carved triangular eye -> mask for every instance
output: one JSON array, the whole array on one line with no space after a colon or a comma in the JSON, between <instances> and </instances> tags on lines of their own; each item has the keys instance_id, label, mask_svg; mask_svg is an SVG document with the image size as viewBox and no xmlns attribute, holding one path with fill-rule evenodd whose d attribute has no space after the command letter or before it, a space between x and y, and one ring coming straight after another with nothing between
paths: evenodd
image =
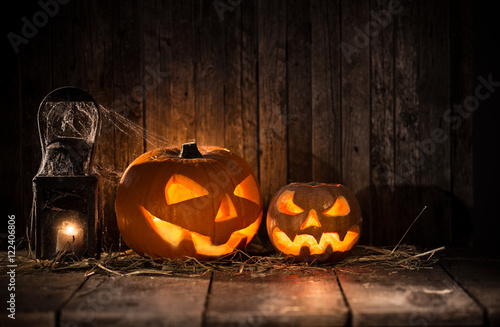
<instances>
[{"instance_id":1,"label":"carved triangular eye","mask_svg":"<svg viewBox=\"0 0 500 327\"><path fill-rule=\"evenodd\" d=\"M293 202L294 193L296 192L292 191L288 191L288 190L284 192L279 196L277 203L278 210L282 213L284 213L290 215L296 215L303 212L304 210L298 206Z\"/></svg>"},{"instance_id":2,"label":"carved triangular eye","mask_svg":"<svg viewBox=\"0 0 500 327\"><path fill-rule=\"evenodd\" d=\"M203 187L191 179L185 176L177 174L173 174L167 184L165 190L165 194L166 200L169 205L181 202L209 194L207 190Z\"/></svg>"},{"instance_id":3,"label":"carved triangular eye","mask_svg":"<svg viewBox=\"0 0 500 327\"><path fill-rule=\"evenodd\" d=\"M332 207L325 211L323 213L328 216L344 216L350 213L350 207L347 201L344 196L339 196L336 200Z\"/></svg>"},{"instance_id":4,"label":"carved triangular eye","mask_svg":"<svg viewBox=\"0 0 500 327\"><path fill-rule=\"evenodd\" d=\"M261 206L260 192L258 186L253 178L253 176L249 175L242 182L236 186L234 190L234 194L238 197L246 199L251 201Z\"/></svg>"}]
</instances>

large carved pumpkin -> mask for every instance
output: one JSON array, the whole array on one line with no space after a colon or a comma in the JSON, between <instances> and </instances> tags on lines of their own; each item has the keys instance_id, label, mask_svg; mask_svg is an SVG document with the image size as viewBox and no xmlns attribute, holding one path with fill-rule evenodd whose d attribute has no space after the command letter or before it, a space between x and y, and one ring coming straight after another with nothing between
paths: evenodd
<instances>
[{"instance_id":1,"label":"large carved pumpkin","mask_svg":"<svg viewBox=\"0 0 500 327\"><path fill-rule=\"evenodd\" d=\"M287 255L294 257L295 261L318 262L332 262L340 260L346 257L357 242L360 234L362 221L361 212L357 199L345 186L338 184L294 183L281 188L271 200L267 216L267 230L271 241L275 248Z\"/></svg>"},{"instance_id":2,"label":"large carved pumpkin","mask_svg":"<svg viewBox=\"0 0 500 327\"><path fill-rule=\"evenodd\" d=\"M236 249L242 249L248 245L258 230L262 217L262 203L260 189L256 178L247 163L238 156L223 148L202 146L198 149L195 143L185 144L180 148L162 148L145 153L132 162L124 174L119 185L116 200L116 211L119 229L126 244L142 256L146 254L155 258L164 257L170 258L188 256L204 259L209 259L230 253Z\"/></svg>"}]
</instances>

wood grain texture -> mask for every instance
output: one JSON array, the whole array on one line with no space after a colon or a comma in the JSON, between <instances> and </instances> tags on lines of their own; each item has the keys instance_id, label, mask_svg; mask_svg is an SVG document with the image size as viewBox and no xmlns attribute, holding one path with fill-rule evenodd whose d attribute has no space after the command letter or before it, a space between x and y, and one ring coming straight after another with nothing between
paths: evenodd
<instances>
[{"instance_id":1,"label":"wood grain texture","mask_svg":"<svg viewBox=\"0 0 500 327\"><path fill-rule=\"evenodd\" d=\"M498 277L500 274L500 256L484 255L475 251L456 250L451 255L443 257L440 262L441 266L448 271L459 284L466 289L469 294L477 301L483 309L485 314L485 325L494 326L500 325L500 281Z\"/></svg>"},{"instance_id":2,"label":"wood grain texture","mask_svg":"<svg viewBox=\"0 0 500 327\"><path fill-rule=\"evenodd\" d=\"M96 274L86 278L83 272L60 272L26 273L26 266L21 270L21 264L29 261L26 252L17 251L16 300L16 321L8 319L6 313L0 317L0 326L198 326L231 326L235 325L270 326L413 326L417 325L438 326L497 326L500 322L500 282L498 278L500 271L500 257L496 254L482 253L469 248L457 248L439 253L439 264L418 270L407 270L399 267L377 264L336 267L335 272L324 267L302 269L270 270L263 272L245 272L238 274L231 274L220 271L200 277L178 277L151 275L121 276ZM0 269L0 284L5 285L9 283L6 266ZM6 258L7 252L2 251L0 258Z\"/></svg>"},{"instance_id":3,"label":"wood grain texture","mask_svg":"<svg viewBox=\"0 0 500 327\"><path fill-rule=\"evenodd\" d=\"M68 273L64 274L48 273L43 274L17 275L15 283L16 287L15 294L15 305L16 311L14 320L7 317L7 312L5 309L0 317L0 326L23 326L46 327L52 327L57 325L56 314L59 310L81 286L87 279L83 273ZM0 282L3 286L8 284L8 280L7 275L3 274L0 278Z\"/></svg>"},{"instance_id":4,"label":"wood grain texture","mask_svg":"<svg viewBox=\"0 0 500 327\"><path fill-rule=\"evenodd\" d=\"M287 11L286 15L287 25L287 104L288 160L288 169L287 182L310 182L312 178L312 136L311 89L311 22L310 3L306 0L287 1Z\"/></svg>"},{"instance_id":5,"label":"wood grain texture","mask_svg":"<svg viewBox=\"0 0 500 327\"><path fill-rule=\"evenodd\" d=\"M257 8L256 1L244 1L231 12L226 12L224 23L225 33L225 146L233 152L243 157L257 176L259 170L258 155L258 118L257 95L257 63L256 48L257 28L255 22L255 17Z\"/></svg>"},{"instance_id":6,"label":"wood grain texture","mask_svg":"<svg viewBox=\"0 0 500 327\"><path fill-rule=\"evenodd\" d=\"M96 100L104 105L108 105L112 102L113 88L112 48L113 43L101 35L113 36L113 32L109 15L114 12L110 5L99 5L98 1L91 1L84 3L71 3L63 9L65 14L59 15L54 18L54 27L51 31L51 37L53 41L51 59L55 64L52 70L52 87L75 86L83 89L90 93ZM117 177L114 173L116 168L115 151L115 129L108 123L102 124L100 137L96 145L95 166L106 169L98 169L103 178L104 217L101 217L104 226L103 241L104 248L118 250L119 237L114 210L114 191L118 182Z\"/></svg>"},{"instance_id":7,"label":"wood grain texture","mask_svg":"<svg viewBox=\"0 0 500 327\"><path fill-rule=\"evenodd\" d=\"M31 181L39 166L41 157L36 124L36 111L42 98L55 87L73 85L86 89L102 104L124 115L134 127L134 135L111 126L102 135L97 163L105 178L104 192L105 198L104 228L106 236L105 248L118 249L119 237L115 222L114 201L116 184L122 171L142 150L192 141L226 146L244 158L260 178L265 206L280 187L291 181L340 182L352 189L359 198L365 221L361 242L377 245L395 244L425 204L429 208L405 239L407 243L426 246L449 244L466 245L471 243L471 233L473 201L472 148L473 120L470 116L451 122L443 115L451 108L453 114L469 112L457 107L474 91L472 2L467 0L448 2L401 2L402 12L392 15L388 25L380 29L375 26L386 18L389 2L374 0L235 1L217 0L156 1L116 3L93 1L62 4L57 14L6 63L11 73L5 83L9 99L4 104L9 111L4 118L6 146L2 149L16 159L2 162L3 176L12 175L3 200L12 211L19 211L18 236L24 236L24 228L29 222L32 192ZM35 3L19 11L19 18L41 9ZM141 126L146 126L147 142L140 140ZM222 20L216 7L222 3L226 6ZM346 54L342 44L349 44L353 53ZM424 142L438 138L432 147ZM17 17L11 21L22 23Z\"/></svg>"},{"instance_id":8,"label":"wood grain texture","mask_svg":"<svg viewBox=\"0 0 500 327\"><path fill-rule=\"evenodd\" d=\"M52 75L52 58L51 39L50 30L39 31L36 38L33 39L20 50L19 57L20 62L19 71L19 78L18 82L20 87L19 102L20 106L19 111L21 117L20 126L21 133L20 138L20 150L22 154L22 161L13 164L20 166L21 174L16 176L18 178L17 182L22 186L22 211L17 214L16 227L30 226L33 194L32 189L32 180L38 171L42 158L41 147L38 130L37 116L39 106L44 97L51 91ZM17 230L16 237L21 238L26 236L25 230ZM9 160L5 158L1 160Z\"/></svg>"},{"instance_id":9,"label":"wood grain texture","mask_svg":"<svg viewBox=\"0 0 500 327\"><path fill-rule=\"evenodd\" d=\"M395 208L395 214L386 227L391 229L384 235L390 235L390 239L377 240L374 244L379 245L391 245L398 242L417 215L421 209L420 196L418 188L417 171L420 158L415 150L415 145L419 138L418 124L419 120L419 60L418 9L416 1L407 4L402 12L394 17L394 62L394 93L395 111L394 168L394 172L386 172L387 185L395 185L391 190L394 196ZM404 240L409 244L414 244L417 240L418 234L417 229L412 228Z\"/></svg>"},{"instance_id":10,"label":"wood grain texture","mask_svg":"<svg viewBox=\"0 0 500 327\"><path fill-rule=\"evenodd\" d=\"M212 0L202 0L194 2L194 13L195 57L195 97L196 119L196 140L198 144L202 145L225 146L224 83L224 62L225 58L224 49L224 28L219 19L218 15L214 12Z\"/></svg>"},{"instance_id":11,"label":"wood grain texture","mask_svg":"<svg viewBox=\"0 0 500 327\"><path fill-rule=\"evenodd\" d=\"M96 1L90 1L85 3L81 9L82 21L81 25L83 42L83 53L84 79L82 87L88 91L101 105L124 116L132 122L136 122L137 114L141 112L141 95L138 102L136 96L130 97L130 83L140 84L140 67L138 63L132 64L141 60L133 57L136 52L119 48L122 44L120 37L130 39L131 45L136 46L138 34L135 43L131 37L130 31L134 30L134 26L126 27L122 13L126 8ZM120 234L117 226L114 206L116 191L121 175L133 157L133 148L142 148L142 140L134 140L140 144L135 144L125 132L114 126L112 122L101 112L102 124L98 142L96 163L103 178L103 204L104 214L102 218L102 246L105 251L119 250L120 240ZM129 73L135 69L139 74L134 77ZM123 101L123 94L127 95L127 101ZM101 36L108 35L109 39Z\"/></svg>"},{"instance_id":12,"label":"wood grain texture","mask_svg":"<svg viewBox=\"0 0 500 327\"><path fill-rule=\"evenodd\" d=\"M119 61L119 56L115 56L113 52L115 38L112 21L108 18L116 19L116 7L108 3L102 3L98 1L89 1L77 6L67 8L78 11L73 14L79 15L78 23L74 28L78 36L67 35L63 37L77 37L76 41L82 48L72 57L81 62L81 66L77 66L80 71L68 76L61 70L57 79L61 85L75 85L84 89L92 95L98 103L113 110L114 100L114 74L119 72L113 68L113 63ZM117 161L120 150L128 147L124 144L118 151L115 147L118 131L111 122L105 119L101 112L102 123L98 141L96 155L94 162L100 168L100 172L103 178L103 215L101 219L103 227L101 247L107 251L119 251L120 235L117 227L114 207L116 187L119 181ZM78 76L84 77L82 81L74 80ZM64 26L60 26L63 30L59 33L64 33ZM62 51L58 57L66 54Z\"/></svg>"},{"instance_id":13,"label":"wood grain texture","mask_svg":"<svg viewBox=\"0 0 500 327\"><path fill-rule=\"evenodd\" d=\"M171 76L170 78L171 102L171 114L169 115L166 123L169 128L169 138L175 144L179 144L189 140L196 140L195 76L195 64L194 59L195 51L194 18L194 5L193 1L172 1L170 33L172 53L171 62L169 63ZM157 23L162 25L161 20Z\"/></svg>"},{"instance_id":14,"label":"wood grain texture","mask_svg":"<svg viewBox=\"0 0 500 327\"><path fill-rule=\"evenodd\" d=\"M371 233L369 243L382 244L386 239L396 243L398 235L394 233L393 221L383 217L395 217L395 207L393 190L395 186L394 179L387 179L388 174L394 173L394 48L394 15L390 11L387 1L370 1L370 10L372 14L370 20L373 24L373 29L376 33L370 44L371 72L370 90L371 94L370 148L371 204L371 216L364 216L363 224L366 230Z\"/></svg>"},{"instance_id":15,"label":"wood grain texture","mask_svg":"<svg viewBox=\"0 0 500 327\"><path fill-rule=\"evenodd\" d=\"M430 2L424 1L419 4L419 33L420 38L419 73L419 127L420 131L418 147L422 153L423 161L418 170L418 186L430 186L430 189L420 191L421 197L421 205L428 205L427 215L431 217L440 217L437 219L425 219L417 227L419 234L418 244L425 246L437 246L451 243L451 205L450 190L451 186L450 165L450 124L444 120L444 114L450 107L450 3L446 1ZM434 15L428 15L431 11Z\"/></svg>"},{"instance_id":16,"label":"wood grain texture","mask_svg":"<svg viewBox=\"0 0 500 327\"><path fill-rule=\"evenodd\" d=\"M340 1L311 0L311 55L312 123L312 180L318 182L338 183L342 181L342 151L341 90L341 72L340 33Z\"/></svg>"},{"instance_id":17,"label":"wood grain texture","mask_svg":"<svg viewBox=\"0 0 500 327\"><path fill-rule=\"evenodd\" d=\"M20 94L21 90L20 75L20 58L10 43L8 45L4 44L3 52L4 56L4 62L9 64L3 66L2 74L0 74L0 82L5 87L3 96L2 111L4 115L3 121L8 123L9 128L0 128L0 157L10 159L0 161L0 179L4 182L4 186L0 192L0 213L4 219L8 220L7 215L15 215L17 220L16 227L16 235L26 235L26 228L29 224L29 216L25 218L25 207L31 208L31 203L27 203L23 206L23 193L25 189L18 179L22 179L22 149L21 145L22 127L22 110ZM14 20L12 16L3 22L11 28ZM0 241L0 247L7 250L6 238ZM13 16L22 10L18 7L13 7ZM7 224L2 228L0 228L0 233L7 233ZM14 84L12 81L18 81Z\"/></svg>"},{"instance_id":18,"label":"wood grain texture","mask_svg":"<svg viewBox=\"0 0 500 327\"><path fill-rule=\"evenodd\" d=\"M245 274L232 277L218 273L214 274L206 315L206 326L235 326L248 325L271 326L343 326L347 323L348 315L348 310L345 304L335 276L330 272L320 272L310 275L298 271L288 274Z\"/></svg>"},{"instance_id":19,"label":"wood grain texture","mask_svg":"<svg viewBox=\"0 0 500 327\"><path fill-rule=\"evenodd\" d=\"M143 92L156 87L165 81L159 66L150 66L142 71L142 61L141 44L142 40L141 17L141 1L134 0L126 4L122 3L113 6L113 31L112 35L113 45L111 62L113 75L113 100L112 104L125 98L130 99L128 103L113 109L119 113L140 129L143 125ZM134 159L143 152L143 144L141 129L131 135L122 131L117 131L115 135L115 168L122 173Z\"/></svg>"},{"instance_id":20,"label":"wood grain texture","mask_svg":"<svg viewBox=\"0 0 500 327\"><path fill-rule=\"evenodd\" d=\"M466 98L474 94L474 57L473 50L470 45L473 44L474 22L468 18L474 10L473 2L469 0L451 2L451 86L451 101L452 109L455 114L453 120L450 124L451 169L452 211L452 239L451 243L455 246L469 246L472 241L471 229L474 203L473 176L473 125L472 113L470 116L462 117L454 110L455 105L463 105Z\"/></svg>"},{"instance_id":21,"label":"wood grain texture","mask_svg":"<svg viewBox=\"0 0 500 327\"><path fill-rule=\"evenodd\" d=\"M84 88L87 87L86 80L87 75L85 71L85 47L88 40L90 28L88 21L90 19L87 4L78 2L68 4L58 16L54 17L51 28L51 59L54 64L52 68L52 80L51 87L55 89L59 87L71 85ZM92 70L98 69L102 71L103 67L89 68Z\"/></svg>"},{"instance_id":22,"label":"wood grain texture","mask_svg":"<svg viewBox=\"0 0 500 327\"><path fill-rule=\"evenodd\" d=\"M146 90L145 124L147 133L164 140L160 142L148 136L148 150L161 146L185 143L196 139L195 88L195 64L194 60L195 52L194 11L193 1L162 1L145 3L144 12L144 65L152 69L161 71L163 76L156 86Z\"/></svg>"},{"instance_id":23,"label":"wood grain texture","mask_svg":"<svg viewBox=\"0 0 500 327\"><path fill-rule=\"evenodd\" d=\"M225 57L225 73L224 77L225 85L224 103L225 107L225 146L233 152L241 156L243 155L245 144L245 135L244 130L246 125L243 117L244 113L242 106L242 68L242 39L241 35L242 31L242 11L240 5L231 12L225 12L224 19L224 27L225 47L224 51Z\"/></svg>"},{"instance_id":24,"label":"wood grain texture","mask_svg":"<svg viewBox=\"0 0 500 327\"><path fill-rule=\"evenodd\" d=\"M143 152L143 136L141 129L143 125L143 88L147 89L150 81L145 77L148 76L155 81L151 83L161 83L161 76L154 76L149 72L142 72L141 39L142 35L141 24L141 2L134 0L126 4L122 3L112 6L107 14L105 8L101 9L103 20L111 12L113 16L112 33L112 55L109 59L106 54L99 60L110 60L109 64L112 70L112 81L107 86L112 86L112 99L108 94L107 99L110 103L111 109L126 118L131 124L135 124L137 130L133 133L115 127L114 140L114 169L118 172L114 183L108 186L104 185L109 195L106 200L107 210L103 219L107 219L103 233L103 239L108 238L108 245L104 249L122 249L122 245L114 208L117 187L122 175L130 163ZM101 92L107 90L106 86L101 88ZM105 133L100 137L106 137Z\"/></svg>"},{"instance_id":25,"label":"wood grain texture","mask_svg":"<svg viewBox=\"0 0 500 327\"><path fill-rule=\"evenodd\" d=\"M404 270L393 267L371 266L369 267L352 267L337 273L341 286L351 309L352 321L352 326L401 326L416 325L439 326L445 325L462 326L480 326L484 323L481 309L449 275L439 267L414 271Z\"/></svg>"},{"instance_id":26,"label":"wood grain texture","mask_svg":"<svg viewBox=\"0 0 500 327\"><path fill-rule=\"evenodd\" d=\"M102 326L198 326L202 326L202 315L207 294L210 278L183 278L159 276L140 276L118 277L93 276L73 297L61 311L60 322L63 327L67 324Z\"/></svg>"},{"instance_id":27,"label":"wood grain texture","mask_svg":"<svg viewBox=\"0 0 500 327\"><path fill-rule=\"evenodd\" d=\"M142 95L140 30L140 9L138 0L127 5L114 5L97 1L90 1L85 3L67 7L80 17L75 21L62 21L57 31L55 31L53 37L78 43L77 52L70 57L79 64L64 61L65 52L54 54L54 61L63 60L54 71L54 82L55 86L74 85L83 88L93 95L100 104L126 119L132 124L142 125ZM102 125L97 147L96 163L103 180L104 214L102 218L103 228L103 247L106 251L119 249L120 236L116 221L114 206L116 190L121 174L132 160L142 153L142 133L135 134L115 126L116 122L101 113Z\"/></svg>"},{"instance_id":28,"label":"wood grain texture","mask_svg":"<svg viewBox=\"0 0 500 327\"><path fill-rule=\"evenodd\" d=\"M242 49L241 62L242 66L241 70L242 74L242 103L244 127L244 139L245 144L243 156L260 180L259 154L259 131L258 126L259 122L258 113L259 115L257 94L258 90L258 80L257 76L258 70L257 40L258 34L258 29L256 25L257 4L257 0L246 1L241 4L242 34Z\"/></svg>"},{"instance_id":29,"label":"wood grain texture","mask_svg":"<svg viewBox=\"0 0 500 327\"><path fill-rule=\"evenodd\" d=\"M174 9L172 6L172 1L150 1L144 3L143 12L144 26L143 45L144 56L143 61L145 66L156 67L169 74L168 80L157 84L156 87L145 90L144 119L144 125L146 132L168 138L177 133L173 133L170 129L170 124L176 117L172 114L172 102L174 102L172 93L170 80L174 79L171 65L172 59L172 38L172 17ZM177 22L178 26L183 28L179 29L179 33L190 30L191 10L187 13L185 12ZM147 141L145 150L149 151L162 146L158 143L146 135ZM190 81L192 86L193 73L191 68L191 75L186 71L184 75L186 82ZM178 135L181 135L183 131L183 125L179 125ZM187 38L185 46L192 46ZM188 7L191 2L189 1L182 2ZM184 84L179 84L177 88L182 89ZM187 26L183 25L188 20ZM180 106L179 109L186 109ZM195 93L190 92L191 96ZM178 67L182 67L179 63Z\"/></svg>"},{"instance_id":30,"label":"wood grain texture","mask_svg":"<svg viewBox=\"0 0 500 327\"><path fill-rule=\"evenodd\" d=\"M271 198L278 189L287 183L287 130L286 125L287 119L286 96L286 11L285 0L277 1L258 1L258 35L259 43L258 47L259 63L258 71L259 79L259 133L260 155L260 181L265 207L269 204Z\"/></svg>"},{"instance_id":31,"label":"wood grain texture","mask_svg":"<svg viewBox=\"0 0 500 327\"><path fill-rule=\"evenodd\" d=\"M369 189L370 183L370 57L369 36L360 37L369 21L369 5L367 1L355 0L357 1L341 2L340 9L342 14L341 19L341 36L342 42L356 48L356 53L349 56L342 49L342 71L341 75L342 85L341 95L342 99L342 183L354 193L359 201L364 219L370 221L370 193ZM360 243L369 243L370 233L365 231L360 237Z\"/></svg>"}]
</instances>

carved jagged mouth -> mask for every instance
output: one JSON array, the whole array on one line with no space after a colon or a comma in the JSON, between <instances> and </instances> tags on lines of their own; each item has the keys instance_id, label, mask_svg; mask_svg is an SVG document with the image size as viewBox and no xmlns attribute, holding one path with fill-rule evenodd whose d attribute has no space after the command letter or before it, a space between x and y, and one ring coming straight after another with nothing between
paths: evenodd
<instances>
[{"instance_id":1,"label":"carved jagged mouth","mask_svg":"<svg viewBox=\"0 0 500 327\"><path fill-rule=\"evenodd\" d=\"M221 256L233 252L238 244L246 237L246 245L248 245L258 230L262 216L262 212L257 220L245 228L236 231L231 234L228 241L221 245L214 245L209 237L183 228L171 223L167 222L156 217L143 207L141 205L141 211L147 219L146 219L157 233L160 236L173 247L177 247L184 240L191 240L196 250L197 254L209 256Z\"/></svg>"},{"instance_id":2,"label":"carved jagged mouth","mask_svg":"<svg viewBox=\"0 0 500 327\"><path fill-rule=\"evenodd\" d=\"M303 234L297 234L292 242L289 237L277 227L274 228L272 235L274 245L283 253L298 256L300 253L302 247L307 247L309 250L311 255L323 254L330 245L332 252L344 252L349 250L352 248L359 238L360 227L356 225L352 227L346 234L343 240L341 241L338 232L324 232L322 235L318 244L317 240L311 235Z\"/></svg>"}]
</instances>

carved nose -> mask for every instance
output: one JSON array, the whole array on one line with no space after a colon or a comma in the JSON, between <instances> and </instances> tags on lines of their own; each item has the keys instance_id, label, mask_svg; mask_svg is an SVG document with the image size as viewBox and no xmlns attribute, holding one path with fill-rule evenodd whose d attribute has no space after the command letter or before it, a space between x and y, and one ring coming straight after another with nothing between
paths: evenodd
<instances>
[{"instance_id":1,"label":"carved nose","mask_svg":"<svg viewBox=\"0 0 500 327\"><path fill-rule=\"evenodd\" d=\"M321 225L318 219L318 217L316 211L313 209L311 209L306 219L303 224L302 223L301 229L306 229L306 228L314 226L315 227L321 227Z\"/></svg>"},{"instance_id":2,"label":"carved nose","mask_svg":"<svg viewBox=\"0 0 500 327\"><path fill-rule=\"evenodd\" d=\"M226 194L225 193L222 199L221 204L215 218L215 222L219 222L235 218L237 217L236 209L232 201L228 195Z\"/></svg>"}]
</instances>

